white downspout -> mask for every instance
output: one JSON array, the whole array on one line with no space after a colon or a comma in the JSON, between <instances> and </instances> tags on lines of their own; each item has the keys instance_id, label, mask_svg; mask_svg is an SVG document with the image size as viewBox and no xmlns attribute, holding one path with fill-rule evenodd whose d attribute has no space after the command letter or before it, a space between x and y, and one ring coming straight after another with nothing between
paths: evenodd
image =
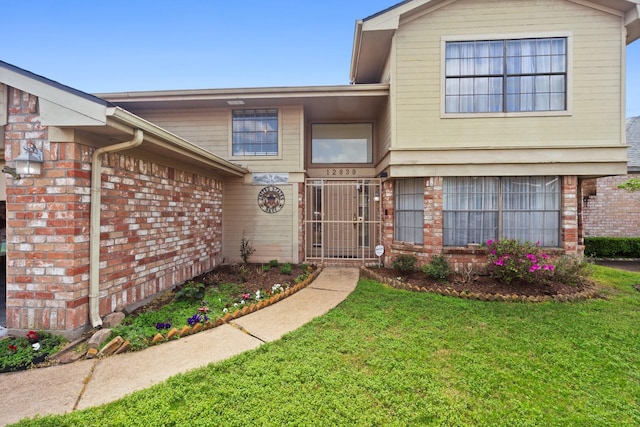
<instances>
[{"instance_id":1,"label":"white downspout","mask_svg":"<svg viewBox=\"0 0 640 427\"><path fill-rule=\"evenodd\" d=\"M94 151L92 158L91 188L90 197L90 257L89 261L90 265L89 290L89 315L91 323L94 328L102 325L99 309L100 236L101 200L102 154L121 151L139 146L143 141L143 131L139 129L135 129L133 139L120 143L105 147L101 147Z\"/></svg>"}]
</instances>

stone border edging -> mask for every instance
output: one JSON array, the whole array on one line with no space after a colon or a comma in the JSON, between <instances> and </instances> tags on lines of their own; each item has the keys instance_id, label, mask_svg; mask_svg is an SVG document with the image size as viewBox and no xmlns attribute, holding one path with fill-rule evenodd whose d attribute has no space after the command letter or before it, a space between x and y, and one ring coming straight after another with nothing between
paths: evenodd
<instances>
[{"instance_id":1,"label":"stone border edging","mask_svg":"<svg viewBox=\"0 0 640 427\"><path fill-rule=\"evenodd\" d=\"M173 339L177 339L219 326L223 324L227 324L231 321L273 304L303 289L316 279L322 270L322 266L318 266L302 281L289 287L282 292L262 301L248 305L231 313L226 313L225 315L207 323L198 323L193 326L185 325L182 329L173 328L164 335L160 333L156 334L152 339L150 346ZM99 344L91 347L83 354L66 361L59 360L61 355L72 351L75 346L83 342L92 339L81 338L69 344L57 354L52 357L52 359L58 359L58 363L64 364L73 362L83 358L88 359L101 358L123 353L128 351L130 347L130 342L118 336L114 338L100 350L98 350ZM104 329L100 329L96 334L103 333Z\"/></svg>"},{"instance_id":2,"label":"stone border edging","mask_svg":"<svg viewBox=\"0 0 640 427\"><path fill-rule=\"evenodd\" d=\"M485 301L524 302L534 303L549 302L578 302L590 299L596 298L598 293L596 288L590 288L574 294L560 294L552 296L538 296L508 295L485 293L461 292L444 288L437 288L433 289L429 288L421 287L383 276L376 273L364 266L360 268L361 273L369 279L373 279L392 287L398 289L421 292L428 292L446 296L451 296L465 299Z\"/></svg>"},{"instance_id":3,"label":"stone border edging","mask_svg":"<svg viewBox=\"0 0 640 427\"><path fill-rule=\"evenodd\" d=\"M257 303L253 303L235 311L226 313L224 316L216 318L214 321L208 321L205 323L197 323L192 326L186 325L180 330L174 327L165 335L158 333L154 336L151 342L152 345L168 340L187 336L195 334L199 332L217 327L223 324L227 324L231 321L271 305L303 289L311 283L315 279L323 268L319 267L313 271L302 281L289 287L283 291ZM99 357L105 357L114 354L119 354L127 351L129 345L127 341L121 343L112 351L109 350L111 342L117 341L121 337L116 337L101 350L97 355Z\"/></svg>"}]
</instances>

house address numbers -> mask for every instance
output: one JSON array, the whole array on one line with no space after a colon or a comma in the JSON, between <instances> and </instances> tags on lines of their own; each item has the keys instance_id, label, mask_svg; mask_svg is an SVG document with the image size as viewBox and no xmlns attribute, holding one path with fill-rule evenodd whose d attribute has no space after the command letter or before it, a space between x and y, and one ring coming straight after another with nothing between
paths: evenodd
<instances>
[{"instance_id":1,"label":"house address numbers","mask_svg":"<svg viewBox=\"0 0 640 427\"><path fill-rule=\"evenodd\" d=\"M349 168L343 169L344 168L335 169L337 168L333 168L331 169L326 169L326 175L329 176L356 176L357 174L357 169L353 168Z\"/></svg>"}]
</instances>

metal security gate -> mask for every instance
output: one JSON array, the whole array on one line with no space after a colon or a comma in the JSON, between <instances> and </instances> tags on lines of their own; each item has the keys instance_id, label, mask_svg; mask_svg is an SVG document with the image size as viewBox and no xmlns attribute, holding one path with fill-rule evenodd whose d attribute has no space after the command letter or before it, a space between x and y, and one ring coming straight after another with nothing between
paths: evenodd
<instances>
[{"instance_id":1,"label":"metal security gate","mask_svg":"<svg viewBox=\"0 0 640 427\"><path fill-rule=\"evenodd\" d=\"M310 179L306 181L305 202L306 213L305 226L306 241L305 246L305 259L310 260L351 260L358 261L377 260L375 253L375 246L381 244L381 207L380 198L381 184L379 179L330 180L326 179Z\"/></svg>"}]
</instances>

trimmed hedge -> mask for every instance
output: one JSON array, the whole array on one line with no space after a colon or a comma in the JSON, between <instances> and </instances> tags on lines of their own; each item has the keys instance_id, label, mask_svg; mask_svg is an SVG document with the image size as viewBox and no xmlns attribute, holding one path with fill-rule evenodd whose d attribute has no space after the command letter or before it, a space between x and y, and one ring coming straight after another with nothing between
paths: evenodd
<instances>
[{"instance_id":1,"label":"trimmed hedge","mask_svg":"<svg viewBox=\"0 0 640 427\"><path fill-rule=\"evenodd\" d=\"M585 237L585 255L589 257L600 258L640 258L640 237Z\"/></svg>"}]
</instances>

